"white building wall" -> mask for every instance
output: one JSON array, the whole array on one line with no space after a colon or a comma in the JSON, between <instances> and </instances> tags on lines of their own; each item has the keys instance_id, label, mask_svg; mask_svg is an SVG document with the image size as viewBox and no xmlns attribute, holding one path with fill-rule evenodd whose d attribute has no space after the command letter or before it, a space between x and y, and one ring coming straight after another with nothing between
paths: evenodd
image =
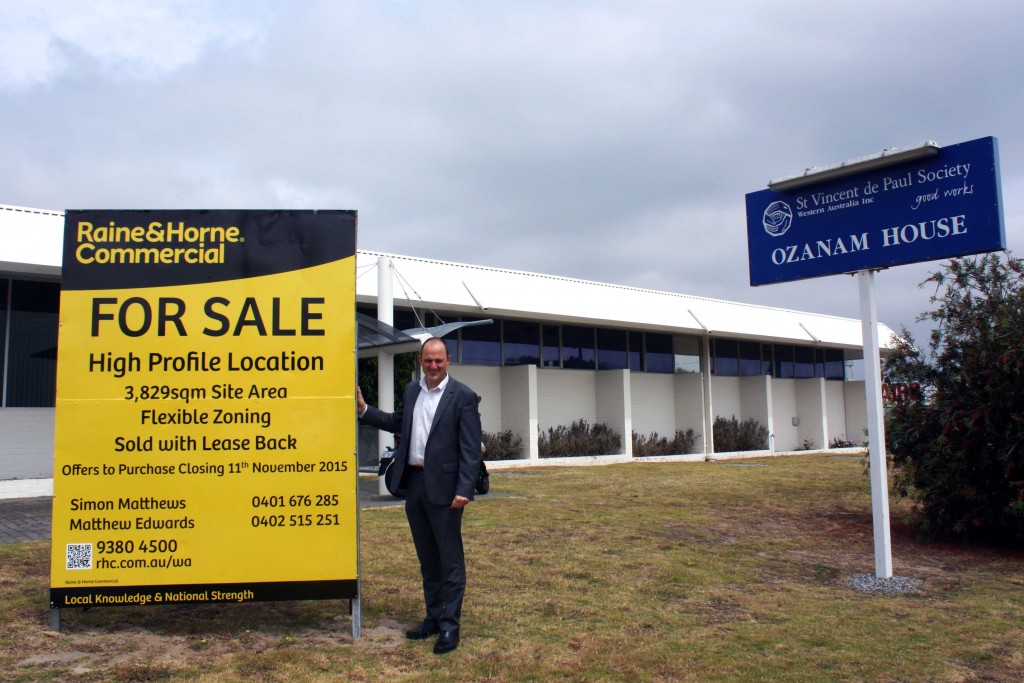
<instances>
[{"instance_id":1,"label":"white building wall","mask_svg":"<svg viewBox=\"0 0 1024 683\"><path fill-rule=\"evenodd\" d=\"M776 451L788 451L798 449L801 445L798 428L792 425L792 419L799 416L797 405L796 380L773 378L772 387L773 421Z\"/></svg>"},{"instance_id":2,"label":"white building wall","mask_svg":"<svg viewBox=\"0 0 1024 683\"><path fill-rule=\"evenodd\" d=\"M6 408L0 410L0 433L3 442L0 448L0 479L44 479L53 477L54 453L54 428L55 408Z\"/></svg>"},{"instance_id":3,"label":"white building wall","mask_svg":"<svg viewBox=\"0 0 1024 683\"><path fill-rule=\"evenodd\" d=\"M482 430L490 432L503 431L503 396L501 368L488 366L462 365L452 364L449 368L450 375L455 379L467 385L483 398L480 405Z\"/></svg>"},{"instance_id":4,"label":"white building wall","mask_svg":"<svg viewBox=\"0 0 1024 683\"><path fill-rule=\"evenodd\" d=\"M704 452L704 440L705 434L703 384L703 373L682 373L674 375L673 389L675 408L675 430L682 430L693 429L698 436L694 445L694 452Z\"/></svg>"},{"instance_id":5,"label":"white building wall","mask_svg":"<svg viewBox=\"0 0 1024 683\"><path fill-rule=\"evenodd\" d=\"M501 431L510 430L522 439L524 447L522 457L532 459L537 457L537 367L532 365L504 367L501 372L502 383L501 398L502 411L501 418Z\"/></svg>"},{"instance_id":6,"label":"white building wall","mask_svg":"<svg viewBox=\"0 0 1024 683\"><path fill-rule=\"evenodd\" d=\"M741 421L748 419L756 419L762 426L768 427L768 407L767 384L765 376L740 377L738 384L740 392L740 411L736 417Z\"/></svg>"},{"instance_id":7,"label":"white building wall","mask_svg":"<svg viewBox=\"0 0 1024 683\"><path fill-rule=\"evenodd\" d=\"M769 431L769 439L764 448L770 449L772 445L770 435L772 422L770 418L771 407L769 403L770 389L769 390L770 377L764 375L756 376L740 377L738 382L740 390L740 413L736 416L738 420L743 421L750 419L755 420Z\"/></svg>"},{"instance_id":8,"label":"white building wall","mask_svg":"<svg viewBox=\"0 0 1024 683\"><path fill-rule=\"evenodd\" d=\"M844 382L846 411L846 426L847 430L845 438L858 446L867 439L864 431L867 427L866 390L864 380Z\"/></svg>"},{"instance_id":9,"label":"white building wall","mask_svg":"<svg viewBox=\"0 0 1024 683\"><path fill-rule=\"evenodd\" d=\"M846 397L845 393L844 382L836 381L825 381L825 389L828 423L828 433L827 438L829 443L838 438L845 438L858 444L860 440L849 439L847 435Z\"/></svg>"},{"instance_id":10,"label":"white building wall","mask_svg":"<svg viewBox=\"0 0 1024 683\"><path fill-rule=\"evenodd\" d=\"M596 422L605 424L621 436L621 454L632 456L632 433L630 385L631 373L627 370L607 370L597 372L595 384L596 414Z\"/></svg>"},{"instance_id":11,"label":"white building wall","mask_svg":"<svg viewBox=\"0 0 1024 683\"><path fill-rule=\"evenodd\" d=\"M827 446L824 430L824 385L825 381L822 377L794 380L796 393L796 415L800 421L797 430L798 447L802 447L806 444L816 449Z\"/></svg>"},{"instance_id":12,"label":"white building wall","mask_svg":"<svg viewBox=\"0 0 1024 683\"><path fill-rule=\"evenodd\" d=\"M551 427L566 425L583 418L593 425L597 420L597 412L595 395L596 387L596 373L591 371L545 368L538 371L538 427L541 434Z\"/></svg>"},{"instance_id":13,"label":"white building wall","mask_svg":"<svg viewBox=\"0 0 1024 683\"><path fill-rule=\"evenodd\" d=\"M677 398L675 394L675 375L656 373L632 373L630 381L632 413L632 428L634 432L643 435L654 433L667 438L672 438L676 430L676 411Z\"/></svg>"},{"instance_id":14,"label":"white building wall","mask_svg":"<svg viewBox=\"0 0 1024 683\"><path fill-rule=\"evenodd\" d=\"M737 420L742 421L743 417L741 391L739 377L725 377L712 375L711 379L712 389L712 417L721 417L729 419L735 416Z\"/></svg>"}]
</instances>

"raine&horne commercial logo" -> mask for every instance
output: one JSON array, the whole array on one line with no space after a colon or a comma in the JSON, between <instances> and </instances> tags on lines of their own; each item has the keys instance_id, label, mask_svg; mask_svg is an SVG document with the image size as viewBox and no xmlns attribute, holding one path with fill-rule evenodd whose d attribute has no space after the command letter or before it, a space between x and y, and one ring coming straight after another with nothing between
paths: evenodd
<instances>
[{"instance_id":1,"label":"raine&horne commercial logo","mask_svg":"<svg viewBox=\"0 0 1024 683\"><path fill-rule=\"evenodd\" d=\"M246 242L238 226L194 226L180 220L152 221L146 225L118 225L112 219L107 226L80 219L75 232L75 255L77 262L85 265L128 264L226 264L225 245Z\"/></svg>"},{"instance_id":2,"label":"raine&horne commercial logo","mask_svg":"<svg viewBox=\"0 0 1024 683\"><path fill-rule=\"evenodd\" d=\"M774 237L778 237L784 235L792 225L793 215L791 207L784 201L779 200L771 202L765 210L763 216L763 226L766 232Z\"/></svg>"}]
</instances>

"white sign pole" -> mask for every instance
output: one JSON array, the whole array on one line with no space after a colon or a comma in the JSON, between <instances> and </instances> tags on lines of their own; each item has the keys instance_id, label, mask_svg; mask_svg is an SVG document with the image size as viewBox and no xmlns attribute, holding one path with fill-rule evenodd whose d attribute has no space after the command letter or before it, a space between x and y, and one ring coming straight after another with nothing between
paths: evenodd
<instances>
[{"instance_id":1,"label":"white sign pole","mask_svg":"<svg viewBox=\"0 0 1024 683\"><path fill-rule=\"evenodd\" d=\"M885 447L885 436L881 389L881 368L873 270L858 271L863 338L863 351L865 366L866 419L868 431L869 461L873 516L875 568L876 578L891 578L893 574L892 567L887 469Z\"/></svg>"}]
</instances>

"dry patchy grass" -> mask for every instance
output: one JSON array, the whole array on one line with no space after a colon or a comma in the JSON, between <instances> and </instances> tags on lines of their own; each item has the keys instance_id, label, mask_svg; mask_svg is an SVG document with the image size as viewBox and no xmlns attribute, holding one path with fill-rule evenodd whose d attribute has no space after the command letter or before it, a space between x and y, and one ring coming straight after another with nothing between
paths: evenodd
<instances>
[{"instance_id":1,"label":"dry patchy grass","mask_svg":"<svg viewBox=\"0 0 1024 683\"><path fill-rule=\"evenodd\" d=\"M1024 679L1024 554L917 541L904 522L905 504L892 505L894 573L924 581L920 592L892 597L865 595L845 586L848 576L873 573L871 501L862 459L847 457L803 456L715 463L662 463L580 468L546 468L492 477L493 490L510 495L472 504L464 522L470 572L461 648L441 658L430 654L430 643L405 642L402 632L422 616L418 573L403 514L397 508L361 512L363 638L353 643L345 601L65 610L61 634L50 633L47 620L48 542L0 545L0 680L145 681L816 681L1015 681Z\"/></svg>"}]
</instances>

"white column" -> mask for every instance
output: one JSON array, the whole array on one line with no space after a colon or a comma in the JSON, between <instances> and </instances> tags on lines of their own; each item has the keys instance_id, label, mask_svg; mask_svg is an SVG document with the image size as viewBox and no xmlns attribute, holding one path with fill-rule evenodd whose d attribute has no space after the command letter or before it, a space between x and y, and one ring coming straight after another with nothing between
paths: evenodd
<instances>
[{"instance_id":1,"label":"white column","mask_svg":"<svg viewBox=\"0 0 1024 683\"><path fill-rule=\"evenodd\" d=\"M823 449L828 448L829 442L828 403L826 379L823 377L819 379L819 385L821 412L822 417L821 421L822 439L820 447Z\"/></svg>"},{"instance_id":2,"label":"white column","mask_svg":"<svg viewBox=\"0 0 1024 683\"><path fill-rule=\"evenodd\" d=\"M377 320L393 327L393 264L390 258L382 256L377 259L378 275ZM377 357L378 361L378 408L386 412L393 412L395 407L394 384L394 359L393 354L380 350ZM393 436L383 431L379 431L377 453L382 453L393 440ZM388 493L382 476L379 481L379 494L384 496Z\"/></svg>"},{"instance_id":3,"label":"white column","mask_svg":"<svg viewBox=\"0 0 1024 683\"><path fill-rule=\"evenodd\" d=\"M528 378L527 402L528 424L528 437L525 441L528 460L535 461L539 460L539 450L538 446L539 432L539 387L538 375L539 369L535 366L528 366L527 374Z\"/></svg>"},{"instance_id":4,"label":"white column","mask_svg":"<svg viewBox=\"0 0 1024 683\"><path fill-rule=\"evenodd\" d=\"M710 349L711 341L710 336L705 336L703 340L702 366L701 371L703 381L704 439L704 450L705 456L712 455L715 451L713 434L714 418L711 366L710 357Z\"/></svg>"}]
</instances>

